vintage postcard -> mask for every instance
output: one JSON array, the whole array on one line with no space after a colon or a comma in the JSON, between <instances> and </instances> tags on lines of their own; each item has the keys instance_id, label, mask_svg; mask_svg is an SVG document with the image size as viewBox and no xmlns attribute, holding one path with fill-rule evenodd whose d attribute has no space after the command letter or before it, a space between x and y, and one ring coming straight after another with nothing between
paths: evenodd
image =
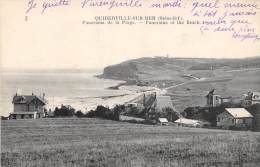
<instances>
[{"instance_id":1,"label":"vintage postcard","mask_svg":"<svg viewBox=\"0 0 260 167\"><path fill-rule=\"evenodd\" d=\"M97 167L198 167L204 166L233 167L241 166L260 167L260 0L255 0L0 0L0 105L1 127L1 167L82 166Z\"/></svg>"}]
</instances>

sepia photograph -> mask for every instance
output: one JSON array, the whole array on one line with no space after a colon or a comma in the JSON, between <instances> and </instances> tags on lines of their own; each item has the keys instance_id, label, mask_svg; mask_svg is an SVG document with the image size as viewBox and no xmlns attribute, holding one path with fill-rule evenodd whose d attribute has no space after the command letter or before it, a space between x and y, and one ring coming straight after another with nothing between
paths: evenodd
<instances>
[{"instance_id":1,"label":"sepia photograph","mask_svg":"<svg viewBox=\"0 0 260 167\"><path fill-rule=\"evenodd\" d=\"M0 0L0 117L1 134L0 154L2 167L260 167L260 0L79 0Z\"/></svg>"}]
</instances>

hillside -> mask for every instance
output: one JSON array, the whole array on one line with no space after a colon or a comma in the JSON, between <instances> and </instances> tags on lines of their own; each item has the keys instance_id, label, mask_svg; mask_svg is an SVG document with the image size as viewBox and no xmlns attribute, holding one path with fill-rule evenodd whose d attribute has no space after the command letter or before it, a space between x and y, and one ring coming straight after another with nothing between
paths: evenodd
<instances>
[{"instance_id":1,"label":"hillside","mask_svg":"<svg viewBox=\"0 0 260 167\"><path fill-rule=\"evenodd\" d=\"M260 91L260 67L260 57L256 57L244 59L213 59L191 58L176 58L156 57L154 58L142 58L128 61L112 66L106 67L101 77L128 81L131 80L137 80L147 82L152 86L167 89L167 94L172 98L175 108L181 112L187 107L198 106L205 106L206 102L205 96L211 89L215 89L215 92L220 95L225 97L229 96L236 97L240 97L244 94L250 91Z\"/></svg>"},{"instance_id":2,"label":"hillside","mask_svg":"<svg viewBox=\"0 0 260 167\"><path fill-rule=\"evenodd\" d=\"M152 58L144 57L146 58L141 58L127 61L122 63L106 67L104 69L103 73L100 77L111 79L116 79L128 81L129 80L153 81L168 80L172 80L181 82L186 79L182 76L187 73L189 74L195 72L198 77L203 77L212 75L212 70L222 70L220 69L228 70L232 70L254 68L260 68L260 57L256 57L244 59L217 59L195 58L179 58L157 57Z\"/></svg>"}]
</instances>

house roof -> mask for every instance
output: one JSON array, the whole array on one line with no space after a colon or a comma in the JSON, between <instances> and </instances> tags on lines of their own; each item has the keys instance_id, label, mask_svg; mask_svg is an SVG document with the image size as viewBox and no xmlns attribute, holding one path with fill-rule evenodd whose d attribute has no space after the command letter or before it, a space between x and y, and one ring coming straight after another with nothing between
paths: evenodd
<instances>
[{"instance_id":1,"label":"house roof","mask_svg":"<svg viewBox=\"0 0 260 167\"><path fill-rule=\"evenodd\" d=\"M180 118L176 120L175 123L178 123L190 125L199 124L199 121L197 120L190 119L184 118Z\"/></svg>"},{"instance_id":2,"label":"house roof","mask_svg":"<svg viewBox=\"0 0 260 167\"><path fill-rule=\"evenodd\" d=\"M160 118L158 119L160 123L168 123L168 122L167 118Z\"/></svg>"},{"instance_id":3,"label":"house roof","mask_svg":"<svg viewBox=\"0 0 260 167\"><path fill-rule=\"evenodd\" d=\"M16 95L13 97L13 101L11 101L15 104L29 104L33 101L36 100L40 101L43 105L47 104L47 101L41 97L34 95Z\"/></svg>"},{"instance_id":4,"label":"house roof","mask_svg":"<svg viewBox=\"0 0 260 167\"><path fill-rule=\"evenodd\" d=\"M244 108L225 108L225 110L235 118L243 118L254 117Z\"/></svg>"},{"instance_id":5,"label":"house roof","mask_svg":"<svg viewBox=\"0 0 260 167\"><path fill-rule=\"evenodd\" d=\"M13 112L9 114L12 115L23 115L34 114L38 112L29 112L25 111L27 112Z\"/></svg>"},{"instance_id":6,"label":"house roof","mask_svg":"<svg viewBox=\"0 0 260 167\"><path fill-rule=\"evenodd\" d=\"M157 96L156 99L156 107L160 110L164 109L165 108L174 108L172 103L171 98L170 96Z\"/></svg>"}]
</instances>

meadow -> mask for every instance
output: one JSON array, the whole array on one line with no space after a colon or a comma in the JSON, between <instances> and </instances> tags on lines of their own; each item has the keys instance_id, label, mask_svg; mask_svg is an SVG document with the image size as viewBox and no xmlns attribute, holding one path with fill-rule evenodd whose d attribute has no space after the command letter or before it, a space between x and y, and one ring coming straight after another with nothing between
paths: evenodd
<instances>
[{"instance_id":1,"label":"meadow","mask_svg":"<svg viewBox=\"0 0 260 167\"><path fill-rule=\"evenodd\" d=\"M5 167L8 166L12 167L17 166L25 167L40 166L62 166L123 167L171 167L208 166L245 166L256 167L260 165L260 133L252 132L248 132L192 128L177 127L172 125L168 126L150 125L134 124L91 118L60 118L56 119L20 120L9 120L1 122L1 166Z\"/></svg>"},{"instance_id":2,"label":"meadow","mask_svg":"<svg viewBox=\"0 0 260 167\"><path fill-rule=\"evenodd\" d=\"M241 98L243 94L245 94L248 92L260 92L260 78L255 76L260 76L260 69L249 71L245 70L240 71L228 72L223 71L223 69L219 70L215 70L211 71L206 70L202 71L198 70L191 71L189 72L195 76L203 77L207 77L211 78L211 82L198 81L192 82L188 82L185 84L174 88L169 90L167 94L171 96L175 107L177 110L182 111L189 106L189 107L200 106L202 107L206 105L206 100L205 96L209 93L210 90L215 89L215 94L221 95L223 97L228 97ZM213 80L219 78L230 78L230 80L218 81Z\"/></svg>"}]
</instances>

